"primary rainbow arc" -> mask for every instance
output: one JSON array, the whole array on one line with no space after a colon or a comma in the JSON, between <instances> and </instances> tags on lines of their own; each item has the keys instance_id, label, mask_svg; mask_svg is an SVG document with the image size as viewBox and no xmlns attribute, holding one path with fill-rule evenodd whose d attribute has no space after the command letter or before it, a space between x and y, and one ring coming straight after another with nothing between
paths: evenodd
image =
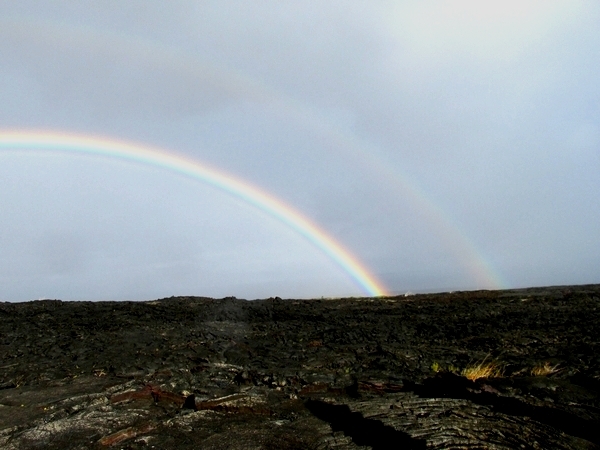
<instances>
[{"instance_id":1,"label":"primary rainbow arc","mask_svg":"<svg viewBox=\"0 0 600 450\"><path fill-rule=\"evenodd\" d=\"M69 27L45 21L28 20L21 18L0 19L0 31L9 33L8 37L25 35L39 41L53 40L57 47L86 46L88 52L104 46L116 51L115 56L138 57L157 68L176 67L178 72L184 72L206 85L225 90L228 97L261 102L275 108L280 113L318 133L346 154L358 157L363 168L376 172L378 181L396 190L399 198L408 202L424 215L427 223L434 228L443 245L457 257L457 261L472 277L478 288L502 289L511 286L508 281L455 217L442 207L418 181L412 178L402 166L387 159L379 147L333 124L325 117L316 115L314 110L258 80L251 78L246 74L199 60L196 55L184 52L148 39L119 34L113 30L99 30L87 26Z\"/></svg>"},{"instance_id":2,"label":"primary rainbow arc","mask_svg":"<svg viewBox=\"0 0 600 450\"><path fill-rule=\"evenodd\" d=\"M354 280L369 296L386 296L386 288L352 255L324 231L294 209L275 197L246 182L194 160L164 149L139 144L127 143L111 139L53 132L25 131L0 131L0 148L11 149L36 149L56 151L66 151L118 158L155 166L173 171L207 183L223 190L251 204L279 220L306 238L326 254Z\"/></svg>"}]
</instances>

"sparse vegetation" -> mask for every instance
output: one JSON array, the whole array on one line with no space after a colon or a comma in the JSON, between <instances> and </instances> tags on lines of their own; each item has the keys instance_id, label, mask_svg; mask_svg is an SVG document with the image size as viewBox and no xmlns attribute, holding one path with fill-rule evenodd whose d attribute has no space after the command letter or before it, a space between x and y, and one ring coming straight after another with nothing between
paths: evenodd
<instances>
[{"instance_id":1,"label":"sparse vegetation","mask_svg":"<svg viewBox=\"0 0 600 450\"><path fill-rule=\"evenodd\" d=\"M504 376L504 369L501 363L495 362L486 363L487 357L482 362L469 366L461 370L452 365L446 367L442 366L439 362L435 361L431 364L431 369L434 373L438 373L442 372L458 374L465 377L470 380L474 381L481 378L498 378ZM537 365L530 370L531 376L548 376L560 371L559 364L553 365L547 361ZM523 371L518 372L522 375Z\"/></svg>"},{"instance_id":2,"label":"sparse vegetation","mask_svg":"<svg viewBox=\"0 0 600 450\"><path fill-rule=\"evenodd\" d=\"M439 362L435 361L434 361L431 366L431 370L435 373L443 372L459 374L459 369L453 365L452 364L447 366L448 367L443 367Z\"/></svg>"},{"instance_id":3,"label":"sparse vegetation","mask_svg":"<svg viewBox=\"0 0 600 450\"><path fill-rule=\"evenodd\" d=\"M559 364L554 365L554 366L549 362L543 362L545 363L535 366L531 371L531 375L536 376L546 376L550 375L559 371L561 369L558 369L559 365Z\"/></svg>"},{"instance_id":4,"label":"sparse vegetation","mask_svg":"<svg viewBox=\"0 0 600 450\"><path fill-rule=\"evenodd\" d=\"M469 366L462 370L461 375L472 381L482 378L498 378L503 376L503 367L497 362L492 362L486 363L487 356L482 362L477 364L473 366Z\"/></svg>"}]
</instances>

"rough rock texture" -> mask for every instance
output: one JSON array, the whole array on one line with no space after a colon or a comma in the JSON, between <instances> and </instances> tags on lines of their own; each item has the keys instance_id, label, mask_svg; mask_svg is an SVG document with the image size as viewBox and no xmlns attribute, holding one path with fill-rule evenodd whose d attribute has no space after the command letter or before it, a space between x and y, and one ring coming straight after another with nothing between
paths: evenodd
<instances>
[{"instance_id":1,"label":"rough rock texture","mask_svg":"<svg viewBox=\"0 0 600 450\"><path fill-rule=\"evenodd\" d=\"M274 299L251 301L233 299L173 298L147 302L81 302L37 301L25 303L0 303L0 449L200 448L207 449L447 449L470 448L509 449L600 449L600 285L501 291L462 292L375 299L297 300ZM503 376L468 380L462 370L481 363L494 363Z\"/></svg>"}]
</instances>

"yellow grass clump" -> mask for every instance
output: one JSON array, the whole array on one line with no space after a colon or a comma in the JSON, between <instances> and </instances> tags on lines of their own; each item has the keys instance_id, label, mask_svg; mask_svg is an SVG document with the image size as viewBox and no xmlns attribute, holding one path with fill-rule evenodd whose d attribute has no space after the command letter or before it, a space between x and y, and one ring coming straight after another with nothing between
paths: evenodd
<instances>
[{"instance_id":1,"label":"yellow grass clump","mask_svg":"<svg viewBox=\"0 0 600 450\"><path fill-rule=\"evenodd\" d=\"M558 366L560 365L559 364L552 366L550 362L546 362L541 365L538 365L534 367L531 371L531 375L536 376L546 376L550 375L559 371Z\"/></svg>"},{"instance_id":2,"label":"yellow grass clump","mask_svg":"<svg viewBox=\"0 0 600 450\"><path fill-rule=\"evenodd\" d=\"M503 376L503 369L498 363L492 362L486 364L485 360L480 363L476 365L467 367L462 371L462 375L468 379L472 381L482 378L498 378Z\"/></svg>"},{"instance_id":3,"label":"yellow grass clump","mask_svg":"<svg viewBox=\"0 0 600 450\"><path fill-rule=\"evenodd\" d=\"M444 367L436 361L434 361L431 366L431 370L435 373L445 372L452 373L456 373L459 371L458 370L454 365L450 365L446 367Z\"/></svg>"}]
</instances>

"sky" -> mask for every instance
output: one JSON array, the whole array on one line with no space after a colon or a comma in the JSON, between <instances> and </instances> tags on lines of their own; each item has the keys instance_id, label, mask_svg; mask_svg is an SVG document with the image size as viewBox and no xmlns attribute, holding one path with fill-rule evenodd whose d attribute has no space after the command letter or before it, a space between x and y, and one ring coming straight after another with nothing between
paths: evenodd
<instances>
[{"instance_id":1,"label":"sky","mask_svg":"<svg viewBox=\"0 0 600 450\"><path fill-rule=\"evenodd\" d=\"M600 283L600 3L594 0L486 1L469 0L219 1L0 1L0 301L23 301L49 298L67 300L147 300L177 295L247 298L310 298ZM119 145L136 149L137 157L120 150ZM88 152L86 141L101 147Z\"/></svg>"}]
</instances>

